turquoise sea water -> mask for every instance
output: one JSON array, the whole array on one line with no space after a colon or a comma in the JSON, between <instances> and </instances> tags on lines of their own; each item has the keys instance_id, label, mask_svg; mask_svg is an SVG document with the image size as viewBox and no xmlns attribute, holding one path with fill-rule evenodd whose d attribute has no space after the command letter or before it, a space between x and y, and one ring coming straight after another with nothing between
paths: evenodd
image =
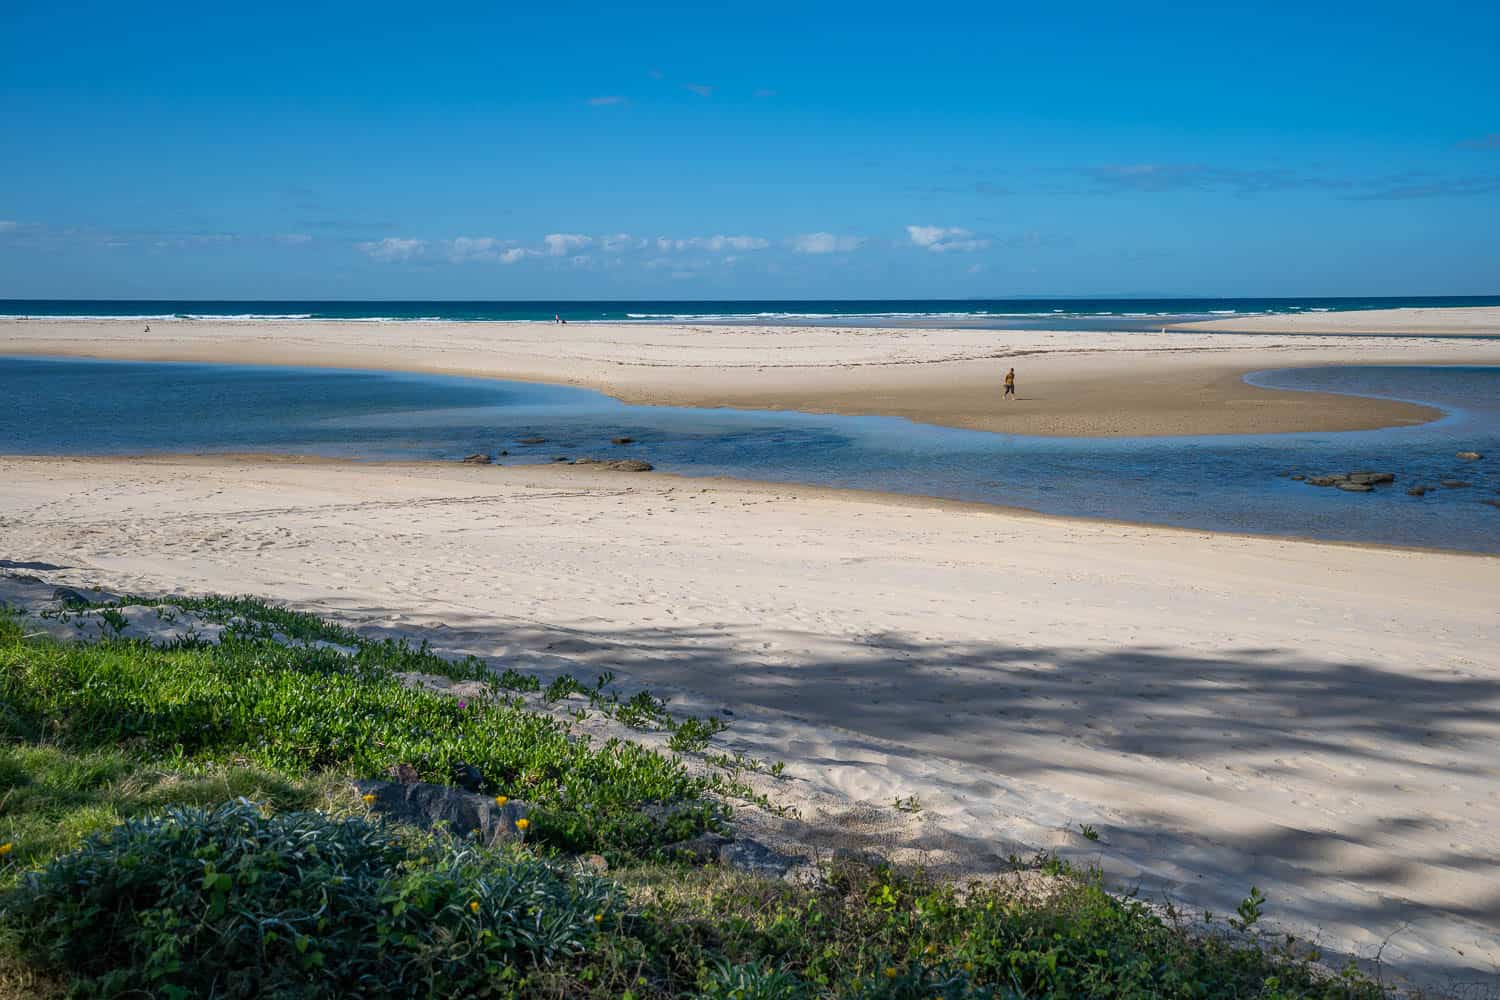
<instances>
[{"instance_id":1,"label":"turquoise sea water","mask_svg":"<svg viewBox=\"0 0 1500 1000\"><path fill-rule=\"evenodd\" d=\"M1085 329L1155 329L1172 322L1306 312L1337 312L1410 307L1500 306L1500 296L1451 296L1443 297L1155 298L1026 298L954 300L873 300L563 301L337 301L123 300L0 300L0 316L137 318L143 320L193 319L280 320L323 319L371 321L445 320L450 321L551 321L556 315L573 322L670 322L968 326L980 328Z\"/></svg>"},{"instance_id":2,"label":"turquoise sea water","mask_svg":"<svg viewBox=\"0 0 1500 1000\"><path fill-rule=\"evenodd\" d=\"M1052 514L1121 519L1187 527L1500 553L1500 509L1483 502L1500 498L1500 367L1351 367L1263 372L1252 380L1268 386L1386 396L1440 405L1447 415L1428 425L1365 432L1099 440L1022 437L928 426L893 418L631 406L582 389L491 380L358 371L0 358L0 454L113 454L256 451L354 458L452 461L472 452L511 452L502 463L548 462L557 457L640 457L669 472L891 491L1021 507ZM1357 470L1393 471L1398 484L1365 495L1311 487L1288 476ZM1463 480L1472 485L1409 498L1407 486ZM1460 449L1486 453L1483 462L1460 461ZM611 437L635 437L631 446L612 446Z\"/></svg>"}]
</instances>

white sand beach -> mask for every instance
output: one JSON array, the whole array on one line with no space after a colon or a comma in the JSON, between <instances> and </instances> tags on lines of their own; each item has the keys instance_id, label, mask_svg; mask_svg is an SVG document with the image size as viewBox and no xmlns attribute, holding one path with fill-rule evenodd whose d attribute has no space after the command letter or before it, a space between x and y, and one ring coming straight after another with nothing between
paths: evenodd
<instances>
[{"instance_id":1,"label":"white sand beach","mask_svg":"<svg viewBox=\"0 0 1500 1000\"><path fill-rule=\"evenodd\" d=\"M368 631L428 637L442 650L477 653L505 665L609 669L697 710L734 711L720 747L787 762L790 779L768 790L803 813L780 831L817 847L868 847L953 874L997 871L1009 853L1045 848L1103 865L1117 886L1224 914L1255 884L1266 893L1271 925L1315 938L1333 955L1352 954L1431 982L1490 981L1500 963L1500 661L1500 559L1364 548L1037 517L974 506L864 494L569 468L343 464L282 459L189 457L138 459L0 458L0 564L57 582L135 591L247 592L331 613ZM892 808L915 795L920 813Z\"/></svg>"},{"instance_id":2,"label":"white sand beach","mask_svg":"<svg viewBox=\"0 0 1500 1000\"><path fill-rule=\"evenodd\" d=\"M1500 337L1500 311L1493 307L1410 307L1390 309L1329 312L1307 312L1291 315L1234 317L1221 320L1176 324L1171 329L1182 330L1292 333L1301 334L1372 334L1405 336L1422 335L1438 335L1446 337L1477 336Z\"/></svg>"},{"instance_id":3,"label":"white sand beach","mask_svg":"<svg viewBox=\"0 0 1500 1000\"><path fill-rule=\"evenodd\" d=\"M530 380L589 387L633 403L895 415L929 423L1009 433L1072 436L1140 436L1364 429L1432 419L1436 411L1398 402L1255 388L1242 381L1247 372L1270 368L1335 364L1500 364L1500 341L1442 339L1435 336L1384 337L1231 335L1203 332L1133 333L697 325L450 323L151 321L95 321L0 320L0 354L383 369ZM1012 365L1018 370L1018 402L1009 406L1000 401L1000 379ZM1474 310L1475 322L1499 323L1500 309Z\"/></svg>"}]
</instances>

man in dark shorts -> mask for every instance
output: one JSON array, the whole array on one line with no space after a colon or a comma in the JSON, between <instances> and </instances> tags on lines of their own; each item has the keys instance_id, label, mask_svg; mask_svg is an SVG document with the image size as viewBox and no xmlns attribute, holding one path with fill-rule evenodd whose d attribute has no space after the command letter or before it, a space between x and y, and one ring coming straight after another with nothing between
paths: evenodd
<instances>
[{"instance_id":1,"label":"man in dark shorts","mask_svg":"<svg viewBox=\"0 0 1500 1000\"><path fill-rule=\"evenodd\" d=\"M1004 378L1004 398L1015 398L1015 370L1011 367Z\"/></svg>"}]
</instances>

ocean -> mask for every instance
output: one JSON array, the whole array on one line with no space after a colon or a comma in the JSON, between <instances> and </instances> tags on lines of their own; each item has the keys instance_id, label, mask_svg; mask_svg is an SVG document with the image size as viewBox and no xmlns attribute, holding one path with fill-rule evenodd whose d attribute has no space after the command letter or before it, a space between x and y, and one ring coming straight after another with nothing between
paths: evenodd
<instances>
[{"instance_id":1,"label":"ocean","mask_svg":"<svg viewBox=\"0 0 1500 1000\"><path fill-rule=\"evenodd\" d=\"M1252 381L1269 386L1400 398L1439 406L1446 415L1430 424L1357 432L1121 439L1023 437L918 424L897 418L628 405L593 391L562 386L388 372L0 357L0 454L107 455L157 453L267 452L353 459L453 462L470 453L489 452L506 465L584 457L645 458L664 472L905 493L1023 508L1043 513L1218 530L1500 554L1500 448L1500 367L1344 367L1260 372ZM1364 494L1317 487L1291 478L1357 470L1392 472L1397 482ZM1424 497L1406 495L1417 484L1434 487ZM1457 458L1462 450L1486 455L1478 462ZM623 435L636 440L626 447L610 443Z\"/></svg>"},{"instance_id":2,"label":"ocean","mask_svg":"<svg viewBox=\"0 0 1500 1000\"><path fill-rule=\"evenodd\" d=\"M1500 296L1429 297L1175 298L1171 297L860 300L581 301L315 301L165 300L0 300L0 317L41 317L232 320L336 320L378 322L423 321L497 321L550 322L556 315L570 322L670 322L841 325L957 326L993 329L1155 329L1170 323L1310 312L1336 312L1415 307L1436 308L1500 306Z\"/></svg>"}]
</instances>

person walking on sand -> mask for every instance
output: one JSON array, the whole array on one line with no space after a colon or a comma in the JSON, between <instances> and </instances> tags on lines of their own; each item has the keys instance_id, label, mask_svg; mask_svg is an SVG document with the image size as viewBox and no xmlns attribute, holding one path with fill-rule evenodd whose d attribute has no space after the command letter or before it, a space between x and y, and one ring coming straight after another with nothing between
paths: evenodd
<instances>
[{"instance_id":1,"label":"person walking on sand","mask_svg":"<svg viewBox=\"0 0 1500 1000\"><path fill-rule=\"evenodd\" d=\"M1015 371L1012 366L1004 377L1004 398L1015 398Z\"/></svg>"}]
</instances>

